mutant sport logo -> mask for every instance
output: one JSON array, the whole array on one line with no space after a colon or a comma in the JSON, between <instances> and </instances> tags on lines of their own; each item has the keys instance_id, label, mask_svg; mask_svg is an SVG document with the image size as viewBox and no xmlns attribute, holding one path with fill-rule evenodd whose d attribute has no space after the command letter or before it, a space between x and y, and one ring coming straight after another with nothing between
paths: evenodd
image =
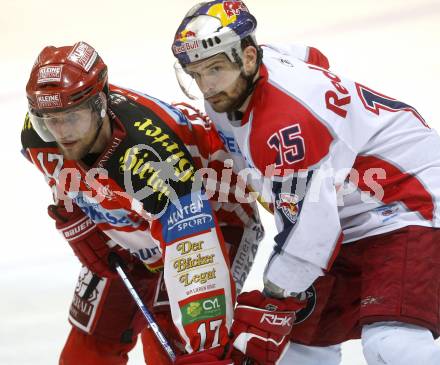
<instances>
[{"instance_id":1,"label":"mutant sport logo","mask_svg":"<svg viewBox=\"0 0 440 365\"><path fill-rule=\"evenodd\" d=\"M212 211L209 203L202 193L195 193L191 194L188 194L180 198L178 202L180 204L170 204L167 210L167 213L160 218L163 226L163 236L167 244L185 236L193 235L197 232L208 230L214 228L214 222L212 218Z\"/></svg>"}]
</instances>

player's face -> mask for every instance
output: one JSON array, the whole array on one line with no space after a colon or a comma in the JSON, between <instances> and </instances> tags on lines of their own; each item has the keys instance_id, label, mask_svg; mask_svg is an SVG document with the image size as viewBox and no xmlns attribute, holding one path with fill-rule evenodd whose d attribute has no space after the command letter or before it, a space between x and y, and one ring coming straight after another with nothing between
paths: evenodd
<instances>
[{"instance_id":1,"label":"player's face","mask_svg":"<svg viewBox=\"0 0 440 365\"><path fill-rule=\"evenodd\" d=\"M243 100L246 93L247 85L246 79L241 74L233 85L218 93L205 99L211 106L213 110L219 113L228 112L234 112L239 108L242 103L238 102Z\"/></svg>"},{"instance_id":2,"label":"player's face","mask_svg":"<svg viewBox=\"0 0 440 365\"><path fill-rule=\"evenodd\" d=\"M220 54L205 60L196 62L189 65L185 68L186 73L190 75L195 81L203 94L203 98L208 102L215 111L220 113L237 111L245 108L247 99L249 101L249 92L248 87L253 82L258 70L257 59L257 49L252 46L248 46L243 50L242 67L235 63L230 61L228 57L224 54Z\"/></svg>"},{"instance_id":3,"label":"player's face","mask_svg":"<svg viewBox=\"0 0 440 365\"><path fill-rule=\"evenodd\" d=\"M246 81L242 75L240 67L235 63L231 62L225 54L220 54L206 60L188 65L184 71L194 79L204 98L212 107L217 112L235 111L234 108L246 88Z\"/></svg>"},{"instance_id":4,"label":"player's face","mask_svg":"<svg viewBox=\"0 0 440 365\"><path fill-rule=\"evenodd\" d=\"M46 126L54 137L56 142L66 159L74 160L78 160L82 158L89 152L95 141L98 125L96 113L91 110L87 105L82 107L57 113L45 114Z\"/></svg>"}]
</instances>

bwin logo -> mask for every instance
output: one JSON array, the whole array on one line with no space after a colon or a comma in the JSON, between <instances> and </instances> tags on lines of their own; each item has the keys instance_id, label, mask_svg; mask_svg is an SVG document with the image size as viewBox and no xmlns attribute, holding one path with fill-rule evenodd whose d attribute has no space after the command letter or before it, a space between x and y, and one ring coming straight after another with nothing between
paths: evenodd
<instances>
[{"instance_id":1,"label":"bwin logo","mask_svg":"<svg viewBox=\"0 0 440 365\"><path fill-rule=\"evenodd\" d=\"M275 314L271 314L265 313L262 317L260 323L266 322L272 325L285 327L283 326L292 326L291 322L293 318L292 316L288 315L284 317L280 317Z\"/></svg>"}]
</instances>

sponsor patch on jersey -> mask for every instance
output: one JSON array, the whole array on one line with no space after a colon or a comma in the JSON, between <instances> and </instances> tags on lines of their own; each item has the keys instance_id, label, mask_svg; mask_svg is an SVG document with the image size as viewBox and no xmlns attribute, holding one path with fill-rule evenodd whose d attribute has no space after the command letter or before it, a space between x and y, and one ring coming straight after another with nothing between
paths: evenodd
<instances>
[{"instance_id":1,"label":"sponsor patch on jersey","mask_svg":"<svg viewBox=\"0 0 440 365\"><path fill-rule=\"evenodd\" d=\"M186 238L168 245L166 249L167 257L168 272L176 279L176 283L180 283L174 287L187 296L204 293L215 289L216 287L224 285L219 278L229 277L225 266L220 263L224 262L223 254L217 233L213 228L207 232L201 233L196 236Z\"/></svg>"},{"instance_id":2,"label":"sponsor patch on jersey","mask_svg":"<svg viewBox=\"0 0 440 365\"><path fill-rule=\"evenodd\" d=\"M52 93L50 94L40 94L36 96L37 101L38 109L43 109L58 108L62 107L62 104L61 97L60 93Z\"/></svg>"},{"instance_id":3,"label":"sponsor patch on jersey","mask_svg":"<svg viewBox=\"0 0 440 365\"><path fill-rule=\"evenodd\" d=\"M383 206L376 208L375 209L375 210L379 217L382 221L382 223L384 223L388 221L397 216L399 209L399 205L397 204L391 204Z\"/></svg>"},{"instance_id":4,"label":"sponsor patch on jersey","mask_svg":"<svg viewBox=\"0 0 440 365\"><path fill-rule=\"evenodd\" d=\"M134 251L131 252L132 254L145 263L154 263L161 257L161 253L159 247L153 247L149 248L144 248Z\"/></svg>"},{"instance_id":5,"label":"sponsor patch on jersey","mask_svg":"<svg viewBox=\"0 0 440 365\"><path fill-rule=\"evenodd\" d=\"M45 66L40 68L38 72L37 83L38 84L42 83L55 82L59 82L61 81L62 69L63 65L58 65L60 66Z\"/></svg>"},{"instance_id":6,"label":"sponsor patch on jersey","mask_svg":"<svg viewBox=\"0 0 440 365\"><path fill-rule=\"evenodd\" d=\"M287 59L283 58L279 58L280 63L286 66L294 68L292 67L294 67L292 63Z\"/></svg>"},{"instance_id":7,"label":"sponsor patch on jersey","mask_svg":"<svg viewBox=\"0 0 440 365\"><path fill-rule=\"evenodd\" d=\"M244 229L243 235L232 264L231 267L231 272L235 282L237 294L240 292L250 271L255 260L259 244L264 236L264 230L261 224L254 224L253 226Z\"/></svg>"},{"instance_id":8,"label":"sponsor patch on jersey","mask_svg":"<svg viewBox=\"0 0 440 365\"><path fill-rule=\"evenodd\" d=\"M212 296L193 301L181 306L182 322L184 326L195 322L226 315L226 309L225 294L220 294L218 295Z\"/></svg>"},{"instance_id":9,"label":"sponsor patch on jersey","mask_svg":"<svg viewBox=\"0 0 440 365\"><path fill-rule=\"evenodd\" d=\"M300 200L298 195L289 193L280 193L276 202L276 207L283 212L284 215L290 222L295 223L297 219L299 213L299 209L298 204Z\"/></svg>"},{"instance_id":10,"label":"sponsor patch on jersey","mask_svg":"<svg viewBox=\"0 0 440 365\"><path fill-rule=\"evenodd\" d=\"M98 318L96 316L98 307L103 297L103 293L107 282L107 278L98 278L97 282L96 279L91 271L85 267L83 267L78 278L77 286L76 286L73 299L69 311L69 321L78 328L89 334L94 327Z\"/></svg>"},{"instance_id":11,"label":"sponsor patch on jersey","mask_svg":"<svg viewBox=\"0 0 440 365\"><path fill-rule=\"evenodd\" d=\"M316 306L317 298L317 294L315 289L312 284L304 293L307 301L306 307L297 312L296 313L296 317L294 323L294 325L301 323L309 317L313 312Z\"/></svg>"},{"instance_id":12,"label":"sponsor patch on jersey","mask_svg":"<svg viewBox=\"0 0 440 365\"><path fill-rule=\"evenodd\" d=\"M103 207L95 201L80 193L78 195L72 198L74 201L81 209L95 224L106 223L112 226L117 227L124 227L129 226L137 228L141 225L142 221L138 219L132 219L131 216L133 213L124 209L107 209Z\"/></svg>"},{"instance_id":13,"label":"sponsor patch on jersey","mask_svg":"<svg viewBox=\"0 0 440 365\"><path fill-rule=\"evenodd\" d=\"M70 53L67 58L72 62L79 65L81 67L87 72L88 72L95 62L98 55L94 48L84 42L78 42Z\"/></svg>"},{"instance_id":14,"label":"sponsor patch on jersey","mask_svg":"<svg viewBox=\"0 0 440 365\"><path fill-rule=\"evenodd\" d=\"M202 231L206 231L209 230L215 226L212 215L212 211L209 203L202 194L187 194L178 200L177 204L169 204L166 214L163 214L160 220L163 227L162 235L166 243L170 243L185 236L190 236Z\"/></svg>"},{"instance_id":15,"label":"sponsor patch on jersey","mask_svg":"<svg viewBox=\"0 0 440 365\"><path fill-rule=\"evenodd\" d=\"M224 145L229 152L234 154L240 154L241 156L241 152L237 142L236 141L233 135L219 129L218 134Z\"/></svg>"}]
</instances>

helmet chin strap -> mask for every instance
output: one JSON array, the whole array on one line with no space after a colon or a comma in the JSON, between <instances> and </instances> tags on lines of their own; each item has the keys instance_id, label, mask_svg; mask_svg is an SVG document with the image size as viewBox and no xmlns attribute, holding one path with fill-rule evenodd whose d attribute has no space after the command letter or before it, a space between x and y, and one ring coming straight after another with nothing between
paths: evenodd
<instances>
[{"instance_id":1,"label":"helmet chin strap","mask_svg":"<svg viewBox=\"0 0 440 365\"><path fill-rule=\"evenodd\" d=\"M87 154L91 153L91 150L95 145L96 144L101 131L104 123L104 119L106 114L106 111L103 109L102 108L100 114L98 117L97 125L98 125L92 142L91 142L89 150L88 149Z\"/></svg>"},{"instance_id":2,"label":"helmet chin strap","mask_svg":"<svg viewBox=\"0 0 440 365\"><path fill-rule=\"evenodd\" d=\"M250 75L246 75L243 70L243 67L241 67L240 77L246 81L246 87L244 91L240 95L232 106L231 109L231 113L238 111L243 105L247 99L251 96L260 78L255 78L258 72L259 68L259 64L257 64L257 66L254 72Z\"/></svg>"},{"instance_id":3,"label":"helmet chin strap","mask_svg":"<svg viewBox=\"0 0 440 365\"><path fill-rule=\"evenodd\" d=\"M249 76L245 74L244 69L243 63L242 56L240 56L235 48L232 49L232 57L237 64L239 65L240 69L240 73L239 77L240 77L246 81L246 88L241 95L237 98L236 102L232 105L231 109L231 113L238 111L243 105L248 98L253 92L260 78L256 78L262 61L262 57L261 50L256 46L257 50L257 60L255 69L253 73Z\"/></svg>"},{"instance_id":4,"label":"helmet chin strap","mask_svg":"<svg viewBox=\"0 0 440 365\"><path fill-rule=\"evenodd\" d=\"M102 92L98 95L98 99L95 100L95 102L91 103L92 110L96 113L98 117L97 124L98 126L96 130L95 135L88 151L87 150L87 154L91 153L90 151L95 145L96 144L102 129L104 122L105 117L107 113L106 112L107 103L104 97Z\"/></svg>"},{"instance_id":5,"label":"helmet chin strap","mask_svg":"<svg viewBox=\"0 0 440 365\"><path fill-rule=\"evenodd\" d=\"M243 101L240 106L241 107L248 97L250 97L254 91L258 82L259 82L260 78L261 77L255 78L255 77L258 72L259 68L260 67L257 67L255 72L251 75L247 77L246 78L247 86L246 84L246 89L243 94L244 94L245 99Z\"/></svg>"}]
</instances>

